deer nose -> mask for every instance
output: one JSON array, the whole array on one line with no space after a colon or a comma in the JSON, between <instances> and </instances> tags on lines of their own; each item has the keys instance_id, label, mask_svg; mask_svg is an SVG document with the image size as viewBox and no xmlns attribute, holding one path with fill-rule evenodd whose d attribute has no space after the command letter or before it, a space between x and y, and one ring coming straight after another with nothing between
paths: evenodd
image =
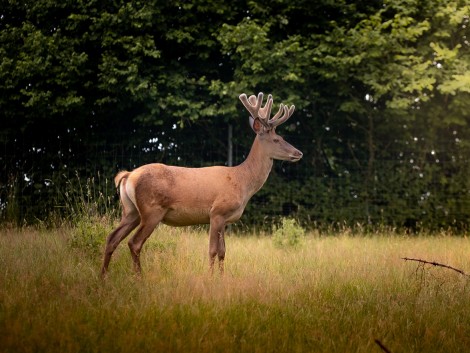
<instances>
[{"instance_id":1,"label":"deer nose","mask_svg":"<svg viewBox=\"0 0 470 353\"><path fill-rule=\"evenodd\" d=\"M301 151L297 150L296 150L292 153L291 158L291 160L292 162L296 162L300 160L302 158L303 154Z\"/></svg>"}]
</instances>

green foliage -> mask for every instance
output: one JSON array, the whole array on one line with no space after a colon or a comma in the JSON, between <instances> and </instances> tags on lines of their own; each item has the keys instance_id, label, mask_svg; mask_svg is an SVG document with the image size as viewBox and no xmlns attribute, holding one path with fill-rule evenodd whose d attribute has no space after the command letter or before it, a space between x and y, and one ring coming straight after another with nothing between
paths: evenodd
<instances>
[{"instance_id":1,"label":"green foliage","mask_svg":"<svg viewBox=\"0 0 470 353\"><path fill-rule=\"evenodd\" d=\"M107 219L101 218L91 218L87 219L78 219L70 230L71 235L69 241L71 247L91 256L101 255L103 251L107 235L112 231L112 226Z\"/></svg>"},{"instance_id":2,"label":"green foliage","mask_svg":"<svg viewBox=\"0 0 470 353\"><path fill-rule=\"evenodd\" d=\"M115 225L114 222L118 216L114 198L108 195L108 179L102 180L100 174L95 178L88 178L84 185L78 174L75 177L67 181L65 191L58 194L57 205L56 213L52 217L55 221L56 225L65 223L70 230L71 235L69 239L70 246L83 252L90 255L95 256L102 253L107 235L111 232Z\"/></svg>"},{"instance_id":3,"label":"green foliage","mask_svg":"<svg viewBox=\"0 0 470 353\"><path fill-rule=\"evenodd\" d=\"M18 223L43 220L59 209L68 217L75 212L89 214L88 210L65 209L61 194L67 189L71 174L77 172L82 185L99 173L111 179L117 170L154 162L193 166L224 164L227 159L227 125L233 126L236 164L242 162L253 139L245 113L237 98L240 93L270 92L276 101L296 105L296 113L286 126L279 128L280 133L305 153L302 161L293 167L276 163L273 174L244 214L245 223L268 225L279 216L294 216L304 224L388 225L399 228L410 222L434 230L451 227L460 230L468 229L470 210L467 200L470 188L468 177L470 88L469 4L463 0L441 1L388 0L383 2L309 1L241 2L211 1L77 1L28 0L6 2L0 17L0 162L0 219ZM70 189L71 204L88 204ZM92 181L109 195L115 195L112 184L104 187L96 180ZM101 204L99 214L107 212ZM115 198L106 205L118 204Z\"/></svg>"},{"instance_id":4,"label":"green foliage","mask_svg":"<svg viewBox=\"0 0 470 353\"><path fill-rule=\"evenodd\" d=\"M295 219L291 218L282 218L280 226L273 226L273 242L276 247L283 248L299 248L302 244L303 238L305 235L305 231L298 223Z\"/></svg>"}]
</instances>

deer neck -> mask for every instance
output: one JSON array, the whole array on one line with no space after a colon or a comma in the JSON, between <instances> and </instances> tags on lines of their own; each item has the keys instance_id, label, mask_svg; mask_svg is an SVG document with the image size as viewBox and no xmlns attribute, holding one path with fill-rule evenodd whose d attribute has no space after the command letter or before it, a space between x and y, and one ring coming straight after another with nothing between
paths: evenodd
<instances>
[{"instance_id":1,"label":"deer neck","mask_svg":"<svg viewBox=\"0 0 470 353\"><path fill-rule=\"evenodd\" d=\"M250 197L258 191L265 184L273 165L273 159L269 157L263 149L258 134L254 141L249 154L245 161L237 167L243 180L247 186L247 191Z\"/></svg>"}]
</instances>

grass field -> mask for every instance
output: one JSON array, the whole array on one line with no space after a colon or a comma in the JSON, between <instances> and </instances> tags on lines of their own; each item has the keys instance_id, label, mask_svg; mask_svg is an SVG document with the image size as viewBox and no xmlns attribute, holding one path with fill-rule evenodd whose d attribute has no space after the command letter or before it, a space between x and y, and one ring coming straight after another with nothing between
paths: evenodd
<instances>
[{"instance_id":1,"label":"grass field","mask_svg":"<svg viewBox=\"0 0 470 353\"><path fill-rule=\"evenodd\" d=\"M297 248L277 248L269 236L227 236L226 275L210 277L207 272L207 234L203 231L162 227L156 231L144 248L142 259L144 274L141 279L133 275L130 256L125 242L120 246L112 259L108 278L102 282L99 277L101 254L96 246L78 246L73 241L74 230L63 227L55 230L17 229L0 229L0 352L383 352L375 340L379 341L392 352L465 352L470 348L470 279L451 270L437 267L424 267L414 262L406 262L400 257L413 257L440 262L470 272L470 239L463 237L437 236L400 237L385 234L373 236L322 236L307 234Z\"/></svg>"}]
</instances>

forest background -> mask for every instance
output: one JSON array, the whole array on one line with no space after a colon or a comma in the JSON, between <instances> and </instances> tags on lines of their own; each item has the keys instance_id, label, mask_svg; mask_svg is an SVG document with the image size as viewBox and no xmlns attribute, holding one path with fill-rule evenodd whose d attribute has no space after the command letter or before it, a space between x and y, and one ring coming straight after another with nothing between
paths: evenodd
<instances>
[{"instance_id":1,"label":"forest background","mask_svg":"<svg viewBox=\"0 0 470 353\"><path fill-rule=\"evenodd\" d=\"M117 171L153 162L195 167L238 164L246 157L254 136L248 124L247 113L238 99L239 94L273 93L275 103L296 104L294 116L278 132L305 154L299 164L277 163L264 188L254 196L243 216L241 226L270 225L279 216L294 217L307 227L382 226L411 229L467 231L470 219L470 126L470 91L469 0L293 1L213 1L7 0L0 9L0 218L2 222L29 223L49 220L52 214L72 218L75 210L65 205L75 194L88 200L105 197L96 212L105 212L118 204L112 179Z\"/></svg>"}]
</instances>

